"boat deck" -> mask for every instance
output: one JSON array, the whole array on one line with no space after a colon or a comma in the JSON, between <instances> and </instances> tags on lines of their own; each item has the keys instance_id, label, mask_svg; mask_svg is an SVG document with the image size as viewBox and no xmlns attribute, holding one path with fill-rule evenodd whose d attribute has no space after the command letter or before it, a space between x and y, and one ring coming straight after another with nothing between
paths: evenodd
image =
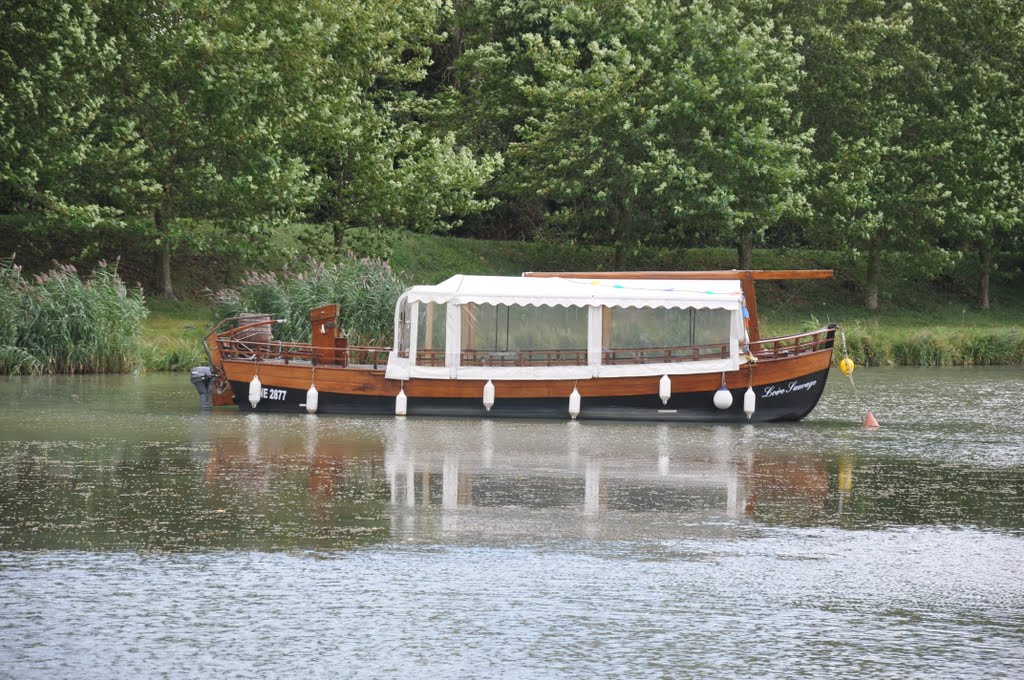
<instances>
[{"instance_id":1,"label":"boat deck","mask_svg":"<svg viewBox=\"0 0 1024 680\"><path fill-rule=\"evenodd\" d=\"M305 343L293 343L280 341L258 342L218 336L217 343L223 359L268 363L339 367L375 371L386 366L391 347L355 346L324 348ZM547 366L586 366L588 361L587 350L552 350L503 351L463 350L460 355L460 366L530 367ZM725 344L646 348L622 348L602 351L601 365L620 365L687 362L728 357L729 346ZM791 357L833 347L828 328L810 332L750 342L750 353L757 361ZM417 365L439 367L445 366L446 356L443 350L424 349L417 351Z\"/></svg>"}]
</instances>

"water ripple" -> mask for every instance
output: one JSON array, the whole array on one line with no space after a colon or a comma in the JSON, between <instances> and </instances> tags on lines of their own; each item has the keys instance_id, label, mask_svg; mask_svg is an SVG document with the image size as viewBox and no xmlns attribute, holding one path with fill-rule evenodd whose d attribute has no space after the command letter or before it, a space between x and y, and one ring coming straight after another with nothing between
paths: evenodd
<instances>
[{"instance_id":1,"label":"water ripple","mask_svg":"<svg viewBox=\"0 0 1024 680\"><path fill-rule=\"evenodd\" d=\"M850 387L835 376L819 409L803 423L754 426L465 421L253 416L230 412L197 414L191 387L179 376L0 379L0 678L163 677L185 678L402 677L969 677L1024 677L1024 428L1016 401L1024 371L1016 369L858 371L858 392L882 422L882 430L865 431Z\"/></svg>"}]
</instances>

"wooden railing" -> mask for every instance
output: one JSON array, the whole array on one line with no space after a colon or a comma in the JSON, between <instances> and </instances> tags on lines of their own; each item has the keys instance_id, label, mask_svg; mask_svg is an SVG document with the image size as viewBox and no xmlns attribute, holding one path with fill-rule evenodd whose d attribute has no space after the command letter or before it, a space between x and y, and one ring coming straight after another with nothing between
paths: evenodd
<instances>
[{"instance_id":1,"label":"wooden railing","mask_svg":"<svg viewBox=\"0 0 1024 680\"><path fill-rule=\"evenodd\" d=\"M223 358L253 361L309 362L315 365L355 366L371 366L375 369L387 364L390 347L352 346L331 349L315 348L311 344L275 341L265 342L219 336L217 342ZM536 350L512 351L464 350L459 358L462 366L530 367L547 366L582 366L587 364L587 350ZM685 362L729 357L729 344L708 345L655 348L622 348L602 351L602 365L612 365ZM782 358L832 348L835 331L824 329L817 331L751 342L751 352L759 359ZM417 366L445 366L445 350L417 350Z\"/></svg>"},{"instance_id":2,"label":"wooden railing","mask_svg":"<svg viewBox=\"0 0 1024 680\"><path fill-rule=\"evenodd\" d=\"M445 350L421 350L416 351L416 366L442 367L445 365Z\"/></svg>"},{"instance_id":3,"label":"wooden railing","mask_svg":"<svg viewBox=\"0 0 1024 680\"><path fill-rule=\"evenodd\" d=\"M624 348L602 351L602 365L661 363L671 363L725 358L729 357L729 344L716 344L712 345L684 346L657 348Z\"/></svg>"},{"instance_id":4,"label":"wooden railing","mask_svg":"<svg viewBox=\"0 0 1024 680\"><path fill-rule=\"evenodd\" d=\"M280 361L286 364L296 361L310 362L315 365L334 365L345 366L350 365L371 366L375 369L387 364L390 347L354 346L335 349L315 349L311 344L275 341L267 342L255 342L251 340L239 340L220 336L217 340L223 358L265 362L270 361Z\"/></svg>"},{"instance_id":5,"label":"wooden railing","mask_svg":"<svg viewBox=\"0 0 1024 680\"><path fill-rule=\"evenodd\" d=\"M464 350L461 355L461 361L463 366L575 366L587 364L587 350L539 350L515 351Z\"/></svg>"},{"instance_id":6,"label":"wooden railing","mask_svg":"<svg viewBox=\"0 0 1024 680\"><path fill-rule=\"evenodd\" d=\"M587 364L587 350L534 350L512 351L465 350L461 352L460 365L469 366L523 367L528 366L574 366ZM441 350L418 350L417 355L417 366L445 366L445 352Z\"/></svg>"},{"instance_id":7,"label":"wooden railing","mask_svg":"<svg viewBox=\"0 0 1024 680\"><path fill-rule=\"evenodd\" d=\"M529 350L515 351L465 350L461 353L460 366L532 367L543 366L587 366L588 356L587 350ZM607 365L657 363L669 363L724 358L729 356L729 344L649 348L623 348L602 351L602 364ZM445 366L445 350L417 350L417 366Z\"/></svg>"},{"instance_id":8,"label":"wooden railing","mask_svg":"<svg viewBox=\"0 0 1024 680\"><path fill-rule=\"evenodd\" d=\"M766 339L750 343L751 352L759 359L767 359L782 358L832 348L834 341L834 329L823 329L818 331Z\"/></svg>"}]
</instances>

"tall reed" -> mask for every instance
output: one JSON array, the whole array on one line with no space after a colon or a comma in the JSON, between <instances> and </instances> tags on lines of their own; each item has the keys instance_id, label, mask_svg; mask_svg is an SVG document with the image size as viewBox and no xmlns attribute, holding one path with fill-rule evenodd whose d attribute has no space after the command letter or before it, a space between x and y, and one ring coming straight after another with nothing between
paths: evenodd
<instances>
[{"instance_id":1,"label":"tall reed","mask_svg":"<svg viewBox=\"0 0 1024 680\"><path fill-rule=\"evenodd\" d=\"M1024 365L1024 328L1018 327L1001 328L973 327L956 328L942 327L914 330L853 327L845 329L849 354L859 364L873 366L899 365L908 366L966 366L989 365Z\"/></svg>"},{"instance_id":2,"label":"tall reed","mask_svg":"<svg viewBox=\"0 0 1024 680\"><path fill-rule=\"evenodd\" d=\"M172 337L162 336L148 339L144 344L141 356L141 362L146 371L187 371L194 367L207 364L209 360L202 343L202 337L190 332L183 337Z\"/></svg>"},{"instance_id":3,"label":"tall reed","mask_svg":"<svg viewBox=\"0 0 1024 680\"><path fill-rule=\"evenodd\" d=\"M88 279L82 279L72 265L57 265L49 272L34 276L33 281L26 281L12 259L0 261L0 373L81 373L130 371L138 365L141 346L141 323L148 314L141 290L127 288L116 273L116 267L101 262Z\"/></svg>"},{"instance_id":4,"label":"tall reed","mask_svg":"<svg viewBox=\"0 0 1024 680\"><path fill-rule=\"evenodd\" d=\"M391 343L395 302L406 286L394 270L384 261L367 258L349 258L333 264L325 264L310 260L304 272L279 274L250 272L238 288L219 290L213 297L219 316L226 317L248 312L268 314L275 318L284 318L288 323L274 328L274 337L285 341L308 342L310 329L308 315L311 308L332 303L340 303L339 324L349 333L352 344L369 345L385 345Z\"/></svg>"}]
</instances>

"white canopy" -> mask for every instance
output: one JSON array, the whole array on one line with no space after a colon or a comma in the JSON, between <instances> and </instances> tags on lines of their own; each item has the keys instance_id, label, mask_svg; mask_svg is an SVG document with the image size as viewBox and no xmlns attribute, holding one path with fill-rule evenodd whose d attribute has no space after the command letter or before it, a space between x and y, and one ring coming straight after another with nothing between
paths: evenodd
<instances>
[{"instance_id":1,"label":"white canopy","mask_svg":"<svg viewBox=\"0 0 1024 680\"><path fill-rule=\"evenodd\" d=\"M511 277L456 275L435 286L415 286L407 290L402 297L405 301L460 305L467 303L546 306L590 306L676 308L714 308L738 310L742 301L741 283L737 280L625 280Z\"/></svg>"},{"instance_id":2,"label":"white canopy","mask_svg":"<svg viewBox=\"0 0 1024 680\"><path fill-rule=\"evenodd\" d=\"M397 301L395 317L396 348L390 354L386 374L389 379L407 380L412 377L443 379L447 378L539 380L548 379L582 379L599 377L710 373L736 370L740 364L740 342L744 336L741 283L737 280L605 280L562 278L505 277L456 275L435 286L416 286L407 290ZM466 304L587 307L587 365L523 366L461 366L462 320L461 308ZM603 307L692 308L717 309L729 312L730 322L728 357L692 361L614 365L602 364ZM420 366L416 364L419 320L417 309L423 303L444 304L444 366Z\"/></svg>"}]
</instances>

